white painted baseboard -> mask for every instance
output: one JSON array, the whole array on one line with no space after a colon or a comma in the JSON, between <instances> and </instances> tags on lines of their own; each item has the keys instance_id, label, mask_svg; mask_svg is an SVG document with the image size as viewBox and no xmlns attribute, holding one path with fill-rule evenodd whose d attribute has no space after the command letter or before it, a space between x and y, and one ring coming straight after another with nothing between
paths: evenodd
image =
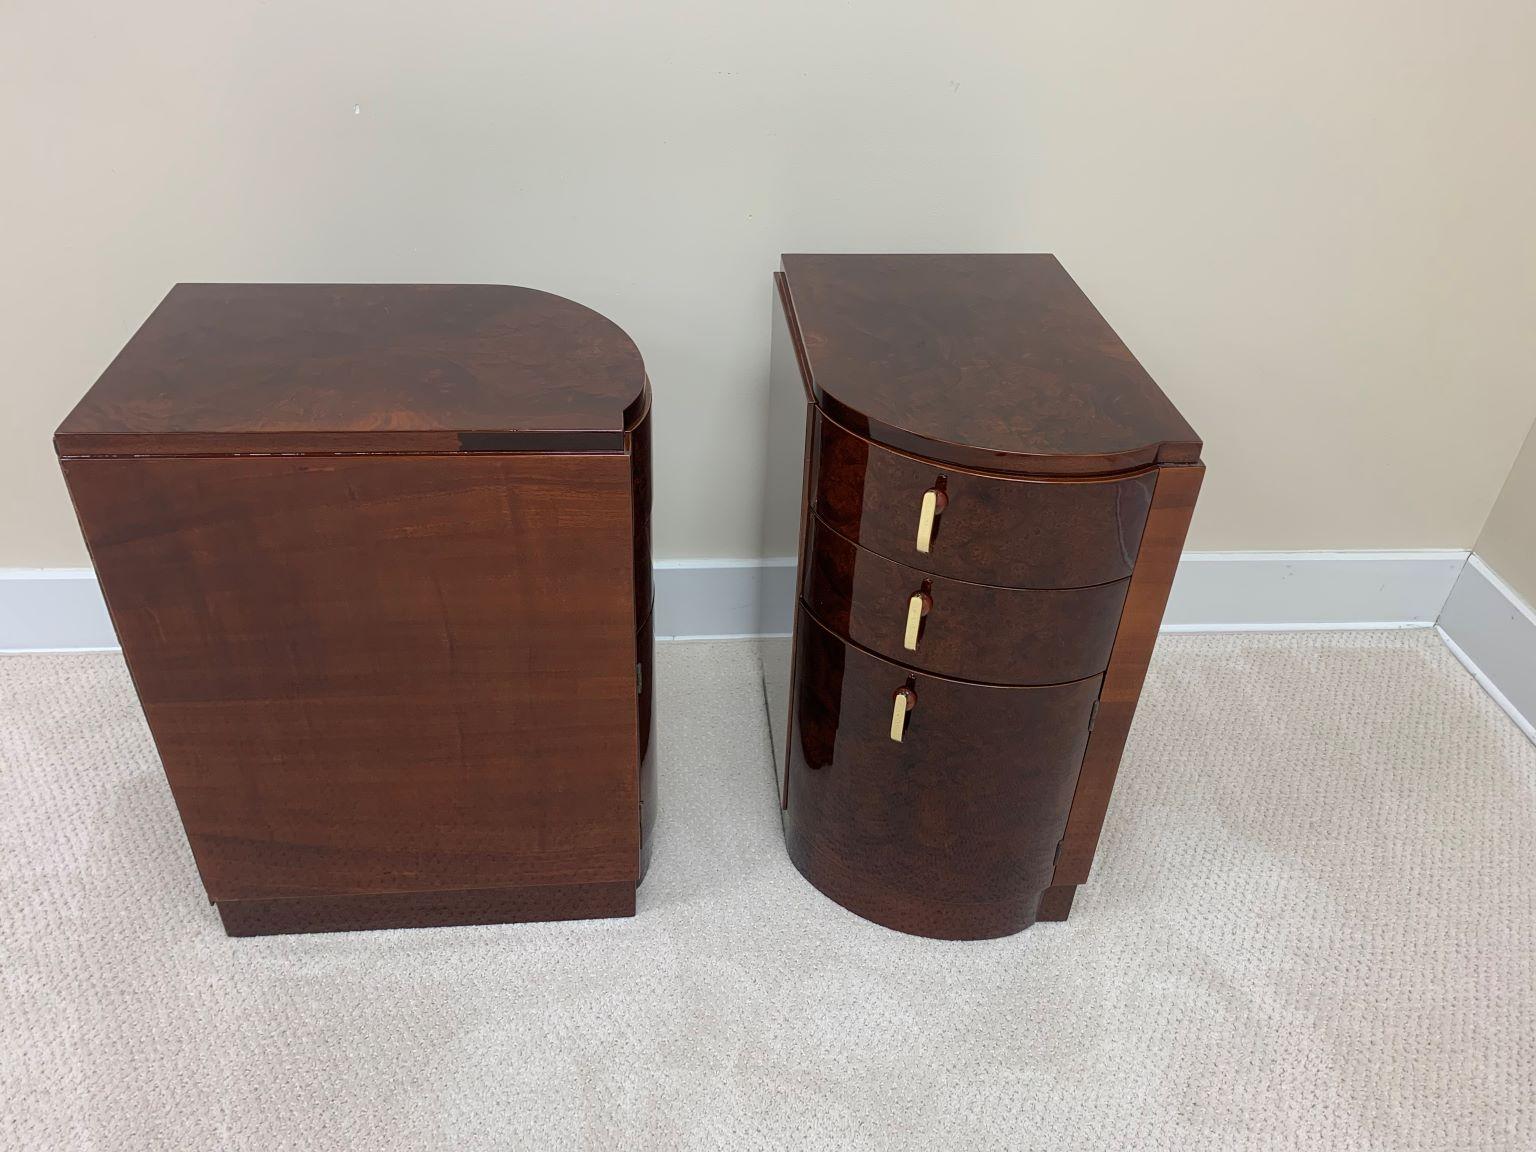
<instances>
[{"instance_id":1,"label":"white painted baseboard","mask_svg":"<svg viewBox=\"0 0 1536 1152\"><path fill-rule=\"evenodd\" d=\"M655 632L658 638L731 638L789 633L793 618L795 558L787 557L768 560L672 560L655 562Z\"/></svg>"},{"instance_id":2,"label":"white painted baseboard","mask_svg":"<svg viewBox=\"0 0 1536 1152\"><path fill-rule=\"evenodd\" d=\"M1464 550L1186 553L1173 588L1165 625L1170 630L1291 630L1315 628L1429 627L1435 622L1467 558ZM725 637L788 633L795 599L792 559L766 560L665 560L656 564L656 634L660 637ZM0 651L113 650L116 641L91 569L0 569Z\"/></svg>"},{"instance_id":3,"label":"white painted baseboard","mask_svg":"<svg viewBox=\"0 0 1536 1152\"><path fill-rule=\"evenodd\" d=\"M1175 631L1208 631L1432 627L1469 554L1463 550L1419 550L1413 551L1261 552L1193 552L1184 555L1172 590L1164 628ZM789 633L794 603L793 558L764 561L676 561L657 565L657 635L680 637Z\"/></svg>"},{"instance_id":4,"label":"white painted baseboard","mask_svg":"<svg viewBox=\"0 0 1536 1152\"><path fill-rule=\"evenodd\" d=\"M0 568L0 652L117 650L118 643L92 568Z\"/></svg>"},{"instance_id":5,"label":"white painted baseboard","mask_svg":"<svg viewBox=\"0 0 1536 1152\"><path fill-rule=\"evenodd\" d=\"M1468 556L1465 550L1427 549L1410 551L1188 552L1182 557L1165 614L1165 631L1239 631L1432 627Z\"/></svg>"},{"instance_id":6,"label":"white painted baseboard","mask_svg":"<svg viewBox=\"0 0 1536 1152\"><path fill-rule=\"evenodd\" d=\"M1529 738L1536 742L1536 611L1474 553L1456 582L1438 622L1438 630L1449 648Z\"/></svg>"}]
</instances>

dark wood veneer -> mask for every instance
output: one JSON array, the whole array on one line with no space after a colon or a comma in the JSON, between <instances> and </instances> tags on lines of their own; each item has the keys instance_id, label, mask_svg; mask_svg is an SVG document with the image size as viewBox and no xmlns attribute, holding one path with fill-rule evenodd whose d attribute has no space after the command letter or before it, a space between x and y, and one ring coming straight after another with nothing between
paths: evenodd
<instances>
[{"instance_id":1,"label":"dark wood veneer","mask_svg":"<svg viewBox=\"0 0 1536 1152\"><path fill-rule=\"evenodd\" d=\"M926 457L972 467L1050 475L1110 473L1158 462L1198 460L1199 438L1055 258L1047 254L792 254L782 258L809 384L819 405L836 419L870 439Z\"/></svg>"},{"instance_id":2,"label":"dark wood veneer","mask_svg":"<svg viewBox=\"0 0 1536 1152\"><path fill-rule=\"evenodd\" d=\"M55 442L60 455L295 452L624 451L623 434L646 404L645 369L636 346L612 321L568 299L526 288L498 285L176 284L58 430Z\"/></svg>"},{"instance_id":3,"label":"dark wood veneer","mask_svg":"<svg viewBox=\"0 0 1536 1152\"><path fill-rule=\"evenodd\" d=\"M174 289L62 426L56 440L81 527L205 886L232 935L633 914L635 888L649 858L656 806L650 562L650 390L635 346L612 323L579 305L533 290L484 286L184 285Z\"/></svg>"},{"instance_id":4,"label":"dark wood veneer","mask_svg":"<svg viewBox=\"0 0 1536 1152\"><path fill-rule=\"evenodd\" d=\"M636 759L639 780L641 855L638 880L643 880L649 866L654 846L654 831L658 808L658 791L655 738L656 701L654 663L654 616L648 616L636 636L637 717L636 736Z\"/></svg>"},{"instance_id":5,"label":"dark wood veneer","mask_svg":"<svg viewBox=\"0 0 1536 1152\"><path fill-rule=\"evenodd\" d=\"M531 456L69 459L64 468L133 678L209 894L213 900L549 883L635 881L640 848L634 738L635 659L626 458Z\"/></svg>"},{"instance_id":6,"label":"dark wood veneer","mask_svg":"<svg viewBox=\"0 0 1536 1152\"><path fill-rule=\"evenodd\" d=\"M808 529L807 561L802 571L801 595L814 614L834 631L883 656L935 674L997 684L1048 684L1085 678L1105 671L1129 580L1080 588L1050 589L1007 588L954 580L893 561L859 547L814 519ZM914 593L928 596L930 607L920 626L916 651L903 647L909 603Z\"/></svg>"},{"instance_id":7,"label":"dark wood veneer","mask_svg":"<svg viewBox=\"0 0 1536 1152\"><path fill-rule=\"evenodd\" d=\"M904 931L951 938L991 937L1069 915L1077 885L1086 879L1203 470L1195 434L1052 257L1037 256L828 256L785 256L773 352L769 457L780 477L799 437L806 437L797 588L800 598L792 646L764 644L764 682L773 723L789 713L788 749L779 760L782 816L790 858L816 887L859 914ZM907 637L912 605L924 613L914 642ZM785 509L769 507L764 524L786 525ZM770 661L787 647L791 666L782 674Z\"/></svg>"},{"instance_id":8,"label":"dark wood veneer","mask_svg":"<svg viewBox=\"0 0 1536 1152\"><path fill-rule=\"evenodd\" d=\"M1077 885L1087 881L1121 758L1141 692L1204 473L1199 464L1161 468L1153 504L1141 550L1143 558L1133 576L1105 678L1100 709L1084 759L1053 882L1056 887ZM1071 906L1068 896L1060 919Z\"/></svg>"},{"instance_id":9,"label":"dark wood veneer","mask_svg":"<svg viewBox=\"0 0 1536 1152\"><path fill-rule=\"evenodd\" d=\"M649 617L654 606L654 576L651 540L652 484L651 414L650 391L647 385L645 405L636 422L626 434L631 476L631 509L633 524L633 585L635 600L635 618L640 621Z\"/></svg>"},{"instance_id":10,"label":"dark wood veneer","mask_svg":"<svg viewBox=\"0 0 1536 1152\"><path fill-rule=\"evenodd\" d=\"M1107 478L1050 481L984 473L913 456L874 444L818 413L814 457L814 509L826 524L854 543L896 560L956 579L1014 587L1078 587L1123 579L1131 573L1156 478L1155 468ZM916 537L923 494L937 485L942 485L948 502L937 519L930 553L917 552Z\"/></svg>"},{"instance_id":11,"label":"dark wood veneer","mask_svg":"<svg viewBox=\"0 0 1536 1152\"><path fill-rule=\"evenodd\" d=\"M804 611L800 613L797 703L788 751L789 803L784 820L786 843L796 866L822 891L861 916L903 931L947 938L982 938L1013 933L1033 922L1039 897L1051 880L1055 847L1066 819L1100 677L1045 687L994 687L928 676L876 657L840 639ZM902 686L911 686L917 701L901 743L889 738L892 697Z\"/></svg>"}]
</instances>

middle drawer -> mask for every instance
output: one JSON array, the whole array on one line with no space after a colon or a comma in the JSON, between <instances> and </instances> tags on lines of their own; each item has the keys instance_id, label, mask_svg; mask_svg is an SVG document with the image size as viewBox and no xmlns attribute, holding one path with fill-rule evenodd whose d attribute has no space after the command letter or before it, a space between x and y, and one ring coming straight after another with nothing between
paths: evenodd
<instances>
[{"instance_id":1,"label":"middle drawer","mask_svg":"<svg viewBox=\"0 0 1536 1152\"><path fill-rule=\"evenodd\" d=\"M1085 587L1041 589L986 586L944 577L905 565L855 545L808 511L806 530L808 535L800 592L811 612L829 628L868 650L911 667L956 679L1008 685L1043 685L1078 680L1103 672L1107 666L1130 579Z\"/></svg>"}]
</instances>

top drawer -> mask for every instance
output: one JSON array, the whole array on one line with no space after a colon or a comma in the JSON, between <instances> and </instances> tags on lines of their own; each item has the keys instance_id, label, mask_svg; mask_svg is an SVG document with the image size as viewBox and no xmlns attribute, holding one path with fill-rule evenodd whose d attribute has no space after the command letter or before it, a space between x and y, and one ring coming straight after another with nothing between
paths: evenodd
<instances>
[{"instance_id":1,"label":"top drawer","mask_svg":"<svg viewBox=\"0 0 1536 1152\"><path fill-rule=\"evenodd\" d=\"M1079 587L1119 580L1131 575L1150 504L1156 475L1154 468L1102 478L1039 480L974 471L937 463L879 446L852 433L818 412L816 416L812 497L816 511L827 524L852 541L895 560L935 574L976 583L1017 587Z\"/></svg>"}]
</instances>

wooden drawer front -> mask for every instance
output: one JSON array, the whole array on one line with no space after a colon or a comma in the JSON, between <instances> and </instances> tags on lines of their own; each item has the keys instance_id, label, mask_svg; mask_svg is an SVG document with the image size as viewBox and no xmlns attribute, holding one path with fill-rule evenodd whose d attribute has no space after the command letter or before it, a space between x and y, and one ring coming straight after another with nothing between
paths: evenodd
<instances>
[{"instance_id":1,"label":"wooden drawer front","mask_svg":"<svg viewBox=\"0 0 1536 1152\"><path fill-rule=\"evenodd\" d=\"M1017 587L1080 587L1124 579L1132 572L1155 481L1155 470L1099 479L1038 481L959 469L880 447L850 432L818 413L815 441L814 507L825 523L855 543L928 572L977 583ZM936 516L929 552L917 550L923 496L932 489L942 491L944 506Z\"/></svg>"},{"instance_id":2,"label":"wooden drawer front","mask_svg":"<svg viewBox=\"0 0 1536 1152\"><path fill-rule=\"evenodd\" d=\"M812 516L800 591L812 613L832 630L873 651L914 668L957 679L1017 685L1054 684L1096 675L1106 669L1130 580L1070 589L1005 588L957 581L902 564L851 543ZM914 649L907 646L915 598L917 607Z\"/></svg>"},{"instance_id":3,"label":"wooden drawer front","mask_svg":"<svg viewBox=\"0 0 1536 1152\"><path fill-rule=\"evenodd\" d=\"M855 648L819 625L802 607L797 624L795 696L787 766L788 804L784 816L787 847L799 870L822 891L857 914L902 931L944 938L982 938L1010 934L1033 922L1040 896L1051 881L1054 857L1070 807L1101 677L1044 687L995 687L917 674ZM891 737L893 700L905 688L916 697L900 742Z\"/></svg>"}]
</instances>

